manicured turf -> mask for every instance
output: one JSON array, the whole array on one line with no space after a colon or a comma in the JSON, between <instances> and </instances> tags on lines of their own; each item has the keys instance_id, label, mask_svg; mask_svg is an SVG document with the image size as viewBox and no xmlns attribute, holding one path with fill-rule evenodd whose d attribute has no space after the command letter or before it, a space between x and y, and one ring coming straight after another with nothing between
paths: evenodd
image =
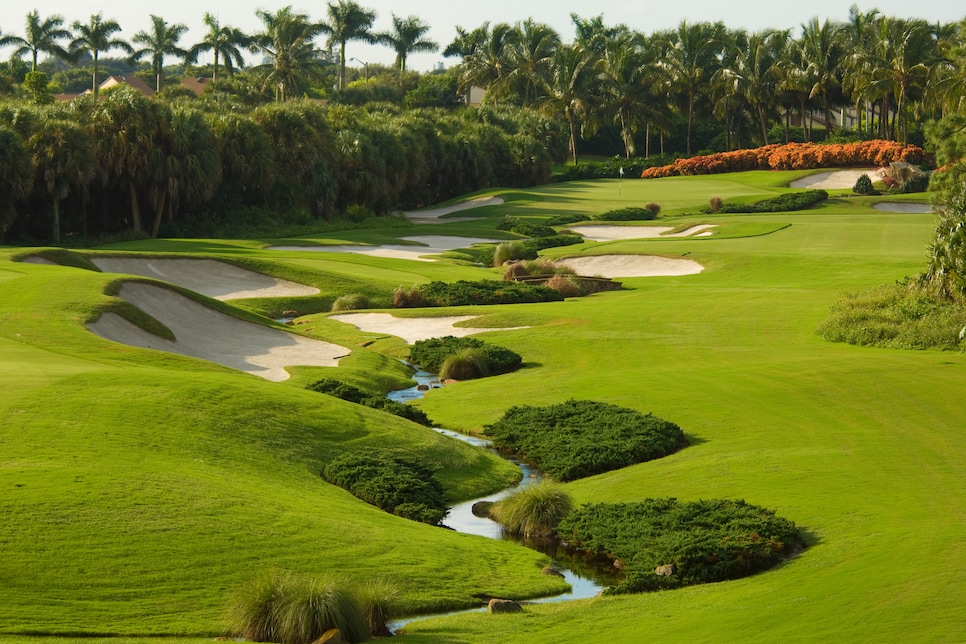
<instances>
[{"instance_id":1,"label":"manicured turf","mask_svg":"<svg viewBox=\"0 0 966 644\"><path fill-rule=\"evenodd\" d=\"M549 252L686 254L707 267L699 276L624 279L626 290L558 303L446 310L450 313L485 313L492 323L533 328L481 335L523 355L525 366L519 372L435 390L419 404L435 421L471 432L496 419L511 405L555 403L572 397L600 400L653 413L681 425L692 445L668 457L567 485L577 501L629 501L645 497L739 498L774 510L804 527L809 548L778 568L743 580L660 593L532 607L522 616L469 615L412 623L403 642L566 641L959 641L966 638L963 535L966 531L966 412L959 395L966 377L966 358L958 354L870 349L823 342L813 330L841 293L890 282L922 268L933 216L879 213L864 199L836 199L813 211L775 215L697 215L712 194L774 195L794 172L750 174L640 181L603 180L506 193L508 204L486 209L487 220L447 224L444 230L480 230L508 213L523 216L599 211L656 200L675 224L690 221L779 231L755 236L588 244ZM106 277L68 268L0 263L0 387L0 580L0 632L217 633L221 607L230 590L261 566L391 576L402 583L410 607L465 601L474 593L527 595L553 584L537 574L540 557L521 549L409 523L380 513L321 481L318 467L345 445L386 445L442 460L451 496L467 496L507 475L500 465L451 447L416 426L302 391L295 385L322 370L299 370L291 383L269 383L193 360L121 347L88 336L81 325L98 304ZM344 256L264 253L253 245L216 242L183 250L214 255L223 243L232 256L281 261L279 271L315 272L320 285L340 274L387 290L399 283L499 274L485 269ZM311 334L360 342L366 335L318 318ZM378 357L353 357L355 383L378 369ZM380 340L368 348L399 354L399 341Z\"/></svg>"}]
</instances>

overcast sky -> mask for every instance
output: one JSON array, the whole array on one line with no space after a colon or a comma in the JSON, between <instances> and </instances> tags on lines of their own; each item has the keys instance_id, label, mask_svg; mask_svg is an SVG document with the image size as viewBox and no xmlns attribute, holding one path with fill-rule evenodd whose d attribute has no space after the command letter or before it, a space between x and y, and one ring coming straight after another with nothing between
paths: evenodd
<instances>
[{"instance_id":1,"label":"overcast sky","mask_svg":"<svg viewBox=\"0 0 966 644\"><path fill-rule=\"evenodd\" d=\"M623 24L645 33L677 26L682 21L722 21L729 27L753 31L768 28L791 28L797 36L801 24L816 16L823 20L845 21L851 3L841 0L812 0L808 2L792 2L788 0L729 2L718 0L671 1L667 0L622 0L609 7L603 3L573 0L448 0L362 0L359 4L376 12L375 30L390 30L392 12L399 16L418 15L432 28L428 35L443 48L456 36L455 25L471 30L486 21L514 23L529 18L552 25L567 42L573 39L572 12L586 19L603 13L605 25ZM180 44L186 48L201 39L204 33L203 16L206 10L217 16L221 23L237 27L248 33L260 31L262 24L255 15L257 8L271 11L286 6L285 2L268 3L255 0L171 0L159 3L144 3L127 0L38 0L26 3L3 0L0 4L0 31L5 35L23 35L26 13L35 8L43 18L55 13L63 15L68 26L75 20L87 22L91 14L101 11L105 17L117 20L122 28L122 37L129 40L138 30L148 30L152 11L170 23L182 22L190 29ZM953 22L966 18L966 8L956 0L887 1L857 3L864 12L874 8L888 16L924 18L932 22ZM395 54L386 47L349 42L346 55L371 63L392 63ZM444 58L439 53L412 55L409 60L410 69L426 71L442 62L448 66L459 61ZM326 1L309 2L296 0L292 5L295 10L306 13L315 21L326 17ZM3 58L9 56L11 48L4 48L0 53Z\"/></svg>"}]
</instances>

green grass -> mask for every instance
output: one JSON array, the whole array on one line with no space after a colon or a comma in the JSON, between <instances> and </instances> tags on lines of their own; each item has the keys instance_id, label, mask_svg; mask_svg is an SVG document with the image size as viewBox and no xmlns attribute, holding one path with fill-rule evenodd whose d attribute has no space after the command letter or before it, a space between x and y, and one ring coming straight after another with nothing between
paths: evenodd
<instances>
[{"instance_id":1,"label":"green grass","mask_svg":"<svg viewBox=\"0 0 966 644\"><path fill-rule=\"evenodd\" d=\"M874 349L824 342L814 331L841 295L891 282L921 270L934 225L932 216L876 212L865 198L836 199L802 214L697 216L711 194L733 197L779 194L794 173L749 173L703 178L578 182L504 193L514 199L488 210L483 221L446 224L446 231L483 231L505 215L543 217L566 212L587 213L657 201L673 221L750 227L757 235L592 244L550 252L627 252L690 256L707 267L699 276L624 279L625 290L555 303L433 311L440 314L484 313L489 323L533 328L481 335L524 356L521 371L432 391L419 405L435 420L470 432L498 419L510 405L555 403L577 396L649 411L680 424L692 446L674 455L566 485L576 502L625 502L647 497L736 498L771 509L804 528L808 549L775 569L749 578L667 592L528 607L524 616L465 615L411 624L404 642L585 641L633 642L878 641L957 641L966 639L963 535L966 530L966 409L960 400L966 360L962 354ZM272 384L197 361L113 345L88 335L81 324L102 304L105 277L80 269L0 263L0 491L0 580L0 632L28 632L206 635L218 632L226 598L255 568L277 566L307 573L391 574L409 608L468 602L474 592L519 597L560 584L538 573L542 558L515 545L462 536L387 516L319 480L317 467L342 446L373 444L447 460L447 493L464 498L508 474L487 458L465 466L468 456L418 427L297 390L293 383ZM165 252L195 252L270 261L324 281L339 278L380 287L496 276L496 272L465 266L295 252L264 254L255 243L166 243ZM369 337L319 317L311 334ZM357 362L353 376L362 381L379 361ZM399 341L379 340L368 349L400 351Z\"/></svg>"}]
</instances>

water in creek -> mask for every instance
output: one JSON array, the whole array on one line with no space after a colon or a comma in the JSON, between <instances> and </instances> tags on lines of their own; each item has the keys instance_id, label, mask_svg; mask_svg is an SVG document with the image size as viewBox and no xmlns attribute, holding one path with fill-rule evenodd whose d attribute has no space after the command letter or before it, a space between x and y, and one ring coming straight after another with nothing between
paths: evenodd
<instances>
[{"instance_id":1,"label":"water in creek","mask_svg":"<svg viewBox=\"0 0 966 644\"><path fill-rule=\"evenodd\" d=\"M488 518L474 516L472 506L483 501L495 501L507 496L520 487L531 485L542 478L542 472L528 464L512 458L508 459L521 469L522 477L520 483L493 494L466 501L451 507L443 522L445 526L460 532L496 539L511 540L539 550L553 559L553 566L560 571L572 590L563 594L530 600L534 603L546 603L594 597L605 587L615 582L614 576L595 570L591 564L566 557L562 551L558 551L557 541L549 540L539 547L531 543L526 543L504 534L500 525ZM409 388L390 392L387 397L397 402L408 402L422 397L426 391L425 387L433 388L437 386L435 374L420 370L413 377L417 384ZM494 452L504 458L508 457L494 449L491 441L435 427L436 432ZM459 611L428 615L421 615L395 621L390 625L393 632L415 620L461 613L486 610L482 607L468 611Z\"/></svg>"}]
</instances>

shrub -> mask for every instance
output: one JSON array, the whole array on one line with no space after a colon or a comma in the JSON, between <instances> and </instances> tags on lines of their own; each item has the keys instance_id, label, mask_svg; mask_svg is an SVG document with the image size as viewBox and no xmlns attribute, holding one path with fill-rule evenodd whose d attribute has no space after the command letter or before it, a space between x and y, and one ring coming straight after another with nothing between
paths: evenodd
<instances>
[{"instance_id":1,"label":"shrub","mask_svg":"<svg viewBox=\"0 0 966 644\"><path fill-rule=\"evenodd\" d=\"M775 515L773 511L741 501L723 500L705 500L687 503L669 499L648 499L635 503L585 505L569 513L557 526L558 535L573 548L621 561L624 567L624 579L609 592L624 593L657 590L740 578L771 567L791 555L802 543L800 532L793 522Z\"/></svg>"},{"instance_id":2,"label":"shrub","mask_svg":"<svg viewBox=\"0 0 966 644\"><path fill-rule=\"evenodd\" d=\"M400 594L399 587L394 583L384 579L370 579L355 589L355 594L365 617L369 631L375 637L387 637L392 635L388 624L396 615L396 606Z\"/></svg>"},{"instance_id":3,"label":"shrub","mask_svg":"<svg viewBox=\"0 0 966 644\"><path fill-rule=\"evenodd\" d=\"M875 193L871 179L867 174L862 174L857 179L852 189L854 193L862 195L871 195Z\"/></svg>"},{"instance_id":4,"label":"shrub","mask_svg":"<svg viewBox=\"0 0 966 644\"><path fill-rule=\"evenodd\" d=\"M787 193L751 204L723 204L716 212L727 213L762 213L795 211L806 209L820 202L828 199L828 193L824 190L812 189L799 192Z\"/></svg>"},{"instance_id":5,"label":"shrub","mask_svg":"<svg viewBox=\"0 0 966 644\"><path fill-rule=\"evenodd\" d=\"M523 243L526 253L528 259L535 258L538 251L554 247L560 247L584 243L584 238L579 235L571 234L556 234L552 236L538 237L524 241Z\"/></svg>"},{"instance_id":6,"label":"shrub","mask_svg":"<svg viewBox=\"0 0 966 644\"><path fill-rule=\"evenodd\" d=\"M508 265L504 273L503 280L508 281L523 277L544 275L567 274L572 275L576 272L566 265L558 264L550 259L542 258L537 259L517 262Z\"/></svg>"},{"instance_id":7,"label":"shrub","mask_svg":"<svg viewBox=\"0 0 966 644\"><path fill-rule=\"evenodd\" d=\"M536 256L536 252L531 252L527 250L522 241L509 241L498 244L494 252L493 262L493 266L501 266L511 260L531 259Z\"/></svg>"},{"instance_id":8,"label":"shrub","mask_svg":"<svg viewBox=\"0 0 966 644\"><path fill-rule=\"evenodd\" d=\"M400 285L396 287L393 293L393 306L396 308L420 308L426 306L425 299L419 287L414 285L408 289Z\"/></svg>"},{"instance_id":9,"label":"shrub","mask_svg":"<svg viewBox=\"0 0 966 644\"><path fill-rule=\"evenodd\" d=\"M332 312L365 309L370 307L370 301L366 295L357 293L353 294L349 294L338 297L333 303L331 309Z\"/></svg>"},{"instance_id":10,"label":"shrub","mask_svg":"<svg viewBox=\"0 0 966 644\"><path fill-rule=\"evenodd\" d=\"M593 219L597 221L637 221L652 220L656 218L657 212L645 208L629 207L608 211L594 216Z\"/></svg>"},{"instance_id":11,"label":"shrub","mask_svg":"<svg viewBox=\"0 0 966 644\"><path fill-rule=\"evenodd\" d=\"M930 177L930 173L921 173L915 175L900 183L895 191L901 194L918 193L927 191L929 186Z\"/></svg>"},{"instance_id":12,"label":"shrub","mask_svg":"<svg viewBox=\"0 0 966 644\"><path fill-rule=\"evenodd\" d=\"M462 348L445 359L440 367L439 376L441 380L470 380L490 375L485 354L478 348Z\"/></svg>"},{"instance_id":13,"label":"shrub","mask_svg":"<svg viewBox=\"0 0 966 644\"><path fill-rule=\"evenodd\" d=\"M461 280L454 283L447 283L436 281L420 287L427 306L441 306L445 307L471 305L507 304L559 301L563 299L557 292L543 286L491 280L470 282Z\"/></svg>"},{"instance_id":14,"label":"shrub","mask_svg":"<svg viewBox=\"0 0 966 644\"><path fill-rule=\"evenodd\" d=\"M522 365L522 359L520 355L508 349L473 338L465 337L445 336L415 342L410 349L409 359L411 363L419 365L428 371L439 374L446 359L464 349L476 349L482 352L485 357L487 371L492 375L508 373L519 369Z\"/></svg>"},{"instance_id":15,"label":"shrub","mask_svg":"<svg viewBox=\"0 0 966 644\"><path fill-rule=\"evenodd\" d=\"M558 524L571 510L573 506L572 499L559 484L548 477L536 483L520 488L510 495L494 503L489 510L489 516L499 523L507 533L525 538L551 537Z\"/></svg>"},{"instance_id":16,"label":"shrub","mask_svg":"<svg viewBox=\"0 0 966 644\"><path fill-rule=\"evenodd\" d=\"M709 211L712 213L716 213L720 211L723 205L723 201L721 197L717 195L713 195L709 200Z\"/></svg>"},{"instance_id":17,"label":"shrub","mask_svg":"<svg viewBox=\"0 0 966 644\"><path fill-rule=\"evenodd\" d=\"M648 202L644 207L645 209L654 213L655 217L660 214L661 208L660 204L653 202Z\"/></svg>"},{"instance_id":18,"label":"shrub","mask_svg":"<svg viewBox=\"0 0 966 644\"><path fill-rule=\"evenodd\" d=\"M324 468L322 475L327 481L345 489L358 498L384 510L404 517L435 525L442 521L447 512L442 486L429 468L415 461L382 453L357 453L347 452L335 458Z\"/></svg>"},{"instance_id":19,"label":"shrub","mask_svg":"<svg viewBox=\"0 0 966 644\"><path fill-rule=\"evenodd\" d=\"M565 298L583 296L583 291L581 285L574 277L561 274L555 274L545 282L545 286L553 289L559 292Z\"/></svg>"},{"instance_id":20,"label":"shrub","mask_svg":"<svg viewBox=\"0 0 966 644\"><path fill-rule=\"evenodd\" d=\"M588 217L575 214L566 214L553 217L546 222L546 225L551 226L563 226L588 220Z\"/></svg>"},{"instance_id":21,"label":"shrub","mask_svg":"<svg viewBox=\"0 0 966 644\"><path fill-rule=\"evenodd\" d=\"M511 232L529 237L539 238L540 237L552 237L557 234L555 230L548 225L544 225L532 223L523 222L515 225L511 230Z\"/></svg>"},{"instance_id":22,"label":"shrub","mask_svg":"<svg viewBox=\"0 0 966 644\"><path fill-rule=\"evenodd\" d=\"M423 411L415 407L389 399L382 395L370 393L337 380L329 378L325 378L313 382L305 387L310 390L329 395L354 403L381 410L431 428L434 424Z\"/></svg>"},{"instance_id":23,"label":"shrub","mask_svg":"<svg viewBox=\"0 0 966 644\"><path fill-rule=\"evenodd\" d=\"M484 432L501 448L513 450L554 478L565 482L661 457L677 450L686 444L683 432L677 425L649 414L600 402L570 400L566 402L544 407L520 406L512 407L495 423L484 426Z\"/></svg>"},{"instance_id":24,"label":"shrub","mask_svg":"<svg viewBox=\"0 0 966 644\"><path fill-rule=\"evenodd\" d=\"M330 577L311 577L275 570L260 575L236 592L226 617L227 625L232 632L249 641L266 641L290 644L308 644L316 640L327 630L338 627L345 639L351 642L368 641L370 633L362 609L344 582Z\"/></svg>"}]
</instances>

